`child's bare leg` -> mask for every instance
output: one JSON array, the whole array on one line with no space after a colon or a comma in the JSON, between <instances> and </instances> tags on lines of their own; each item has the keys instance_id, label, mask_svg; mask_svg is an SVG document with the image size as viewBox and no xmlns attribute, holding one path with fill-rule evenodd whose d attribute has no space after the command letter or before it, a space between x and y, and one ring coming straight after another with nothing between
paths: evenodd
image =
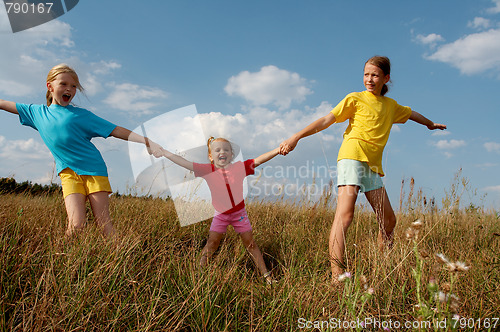
<instances>
[{"instance_id":1,"label":"child's bare leg","mask_svg":"<svg viewBox=\"0 0 500 332\"><path fill-rule=\"evenodd\" d=\"M383 250L387 247L391 248L393 241L393 233L396 223L396 217L391 205L385 188L382 188L371 191L365 193L367 199L376 214L379 225L379 231L377 240L379 248Z\"/></svg>"},{"instance_id":2,"label":"child's bare leg","mask_svg":"<svg viewBox=\"0 0 500 332\"><path fill-rule=\"evenodd\" d=\"M343 273L345 241L347 231L353 219L356 199L359 190L359 186L349 185L338 187L338 191L337 206L334 221L330 232L329 243L329 248L332 273L332 278L335 280L337 276Z\"/></svg>"},{"instance_id":3,"label":"child's bare leg","mask_svg":"<svg viewBox=\"0 0 500 332\"><path fill-rule=\"evenodd\" d=\"M203 267L207 265L208 260L218 248L222 239L223 239L225 233L220 233L212 231L209 231L209 236L207 242L205 246L202 250L200 261L200 266L202 266Z\"/></svg>"},{"instance_id":4,"label":"child's bare leg","mask_svg":"<svg viewBox=\"0 0 500 332\"><path fill-rule=\"evenodd\" d=\"M266 265L261 252L254 240L252 231L248 231L240 234L241 239L245 247L248 251L261 274L266 277L268 282L272 282L271 276L268 272Z\"/></svg>"},{"instance_id":5,"label":"child's bare leg","mask_svg":"<svg viewBox=\"0 0 500 332\"><path fill-rule=\"evenodd\" d=\"M68 224L67 229L65 233L68 237L72 236L76 232L81 231L85 227L86 217L86 196L82 194L78 193L74 193L64 197L65 205L68 217Z\"/></svg>"},{"instance_id":6,"label":"child's bare leg","mask_svg":"<svg viewBox=\"0 0 500 332\"><path fill-rule=\"evenodd\" d=\"M109 210L109 193L104 191L100 192L89 194L89 201L95 218L98 225L102 228L103 234L107 237L113 236L115 232L112 223Z\"/></svg>"}]
</instances>

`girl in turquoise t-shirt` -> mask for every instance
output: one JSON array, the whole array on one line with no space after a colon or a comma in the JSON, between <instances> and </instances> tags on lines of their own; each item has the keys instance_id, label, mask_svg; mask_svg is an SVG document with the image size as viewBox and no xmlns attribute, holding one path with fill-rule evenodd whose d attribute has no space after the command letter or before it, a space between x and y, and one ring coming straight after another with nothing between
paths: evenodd
<instances>
[{"instance_id":1,"label":"girl in turquoise t-shirt","mask_svg":"<svg viewBox=\"0 0 500 332\"><path fill-rule=\"evenodd\" d=\"M339 152L337 168L337 184L338 188L337 207L329 238L329 250L331 263L332 277L335 282L345 267L344 261L345 239L347 231L353 219L355 204L359 191L364 192L368 201L376 214L379 225L378 243L381 248L392 245L394 228L396 224L396 218L385 189L382 182L381 156L393 123L404 122L409 119L426 126L431 130L440 129L447 129L445 125L435 123L409 108L401 107L393 100L384 96L388 90L387 84L390 79L390 60L386 57L374 56L365 63L363 80L366 90L360 93L349 94L344 100L327 115L317 120L281 143L280 148L280 153L285 155L293 150L300 139L309 136L325 129L334 123L349 120L349 125L344 136L344 141Z\"/></svg>"},{"instance_id":2,"label":"girl in turquoise t-shirt","mask_svg":"<svg viewBox=\"0 0 500 332\"><path fill-rule=\"evenodd\" d=\"M67 237L85 226L86 216L86 200L89 200L96 221L106 236L111 236L114 232L109 211L109 194L111 190L105 163L100 153L90 140L94 137L107 137L111 136L130 141L146 144L150 153L160 153L162 149L159 145L122 127L113 124L95 115L87 110L72 106L71 102L75 95L77 90L83 91L76 73L72 68L63 63L54 67L49 71L46 82L47 88L46 98L48 105L30 105L17 103L0 99L0 108L8 112L19 115L20 122L37 130L54 157L56 162L57 172L61 179L65 204L68 216Z\"/></svg>"}]
</instances>

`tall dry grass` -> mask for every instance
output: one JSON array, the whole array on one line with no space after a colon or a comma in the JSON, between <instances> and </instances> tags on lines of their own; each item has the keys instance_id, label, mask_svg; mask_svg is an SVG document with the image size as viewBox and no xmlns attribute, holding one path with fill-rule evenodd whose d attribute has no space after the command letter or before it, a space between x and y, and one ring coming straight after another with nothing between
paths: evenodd
<instances>
[{"instance_id":1,"label":"tall dry grass","mask_svg":"<svg viewBox=\"0 0 500 332\"><path fill-rule=\"evenodd\" d=\"M374 214L363 207L358 208L348 235L346 261L352 276L339 286L333 286L329 275L328 234L334 215L334 203L326 200L313 207L282 202L251 202L246 206L253 225L255 238L279 283L268 287L262 280L236 234L230 232L208 268L198 268L199 255L207 237L208 221L182 228L178 224L174 207L170 201L127 197L111 197L111 211L119 237L113 240L104 239L91 220L85 231L70 242L63 238L67 217L60 195L29 196L8 194L0 196L0 326L3 331L109 331L295 331L303 327L315 327L319 330L333 330L331 322L371 319L378 322L429 320L457 318L492 318L500 316L499 266L500 230L498 214L480 209L437 209L421 202L407 200L398 216L395 246L388 252L380 252L376 246L377 227ZM451 272L434 257L441 252L451 261L463 261L471 268L465 272ZM424 221L417 237L407 240L406 231L417 218ZM458 298L458 304L451 305L450 300L439 296L452 294ZM375 326L365 326L370 330L383 329Z\"/></svg>"}]
</instances>

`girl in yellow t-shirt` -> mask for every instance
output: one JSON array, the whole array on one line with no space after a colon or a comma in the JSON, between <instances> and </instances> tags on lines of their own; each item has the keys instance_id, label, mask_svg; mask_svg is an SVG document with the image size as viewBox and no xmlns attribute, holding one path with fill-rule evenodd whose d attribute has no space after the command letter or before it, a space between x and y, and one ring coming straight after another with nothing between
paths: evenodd
<instances>
[{"instance_id":1,"label":"girl in yellow t-shirt","mask_svg":"<svg viewBox=\"0 0 500 332\"><path fill-rule=\"evenodd\" d=\"M376 214L379 225L378 243L381 249L386 245L390 247L393 241L393 231L396 224L396 218L381 179L384 174L382 170L382 155L393 123L404 123L409 119L426 126L431 130L440 129L447 129L445 125L435 123L408 107L398 105L396 101L384 96L388 91L387 84L390 80L390 60L386 57L374 56L365 63L363 80L366 90L349 94L327 115L313 122L280 144L280 154L286 155L294 149L300 139L324 130L334 123L338 123L349 120L349 124L344 134L344 139L338 154L337 174L338 198L336 211L329 239L329 248L331 263L332 275L334 283L345 268L343 256L345 248L345 236L353 218L356 199L359 191L364 192L368 201Z\"/></svg>"}]
</instances>

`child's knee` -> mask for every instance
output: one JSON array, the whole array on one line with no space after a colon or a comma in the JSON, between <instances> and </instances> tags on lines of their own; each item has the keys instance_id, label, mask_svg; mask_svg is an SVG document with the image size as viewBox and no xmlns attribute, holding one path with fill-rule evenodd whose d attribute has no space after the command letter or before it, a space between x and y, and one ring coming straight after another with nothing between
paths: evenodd
<instances>
[{"instance_id":1,"label":"child's knee","mask_svg":"<svg viewBox=\"0 0 500 332\"><path fill-rule=\"evenodd\" d=\"M386 232L391 233L394 229L396 225L397 219L396 221L396 217L394 214L390 214L385 218L384 223L384 227L386 231Z\"/></svg>"},{"instance_id":2,"label":"child's knee","mask_svg":"<svg viewBox=\"0 0 500 332\"><path fill-rule=\"evenodd\" d=\"M354 217L354 213L350 211L346 211L342 212L339 212L335 217L335 222L341 223L340 224L344 227L342 228L347 229L349 227L352 222Z\"/></svg>"},{"instance_id":3,"label":"child's knee","mask_svg":"<svg viewBox=\"0 0 500 332\"><path fill-rule=\"evenodd\" d=\"M214 238L210 238L207 240L206 247L207 249L213 251L214 251L219 247L221 240L222 239Z\"/></svg>"},{"instance_id":4,"label":"child's knee","mask_svg":"<svg viewBox=\"0 0 500 332\"><path fill-rule=\"evenodd\" d=\"M84 228L85 227L86 219L87 218L80 218L72 216L74 217L70 218L69 219L69 227L70 227L75 230L80 230Z\"/></svg>"},{"instance_id":5,"label":"child's knee","mask_svg":"<svg viewBox=\"0 0 500 332\"><path fill-rule=\"evenodd\" d=\"M103 214L94 216L96 223L100 226L106 226L112 224L112 222L111 218L109 214L103 213Z\"/></svg>"}]
</instances>

